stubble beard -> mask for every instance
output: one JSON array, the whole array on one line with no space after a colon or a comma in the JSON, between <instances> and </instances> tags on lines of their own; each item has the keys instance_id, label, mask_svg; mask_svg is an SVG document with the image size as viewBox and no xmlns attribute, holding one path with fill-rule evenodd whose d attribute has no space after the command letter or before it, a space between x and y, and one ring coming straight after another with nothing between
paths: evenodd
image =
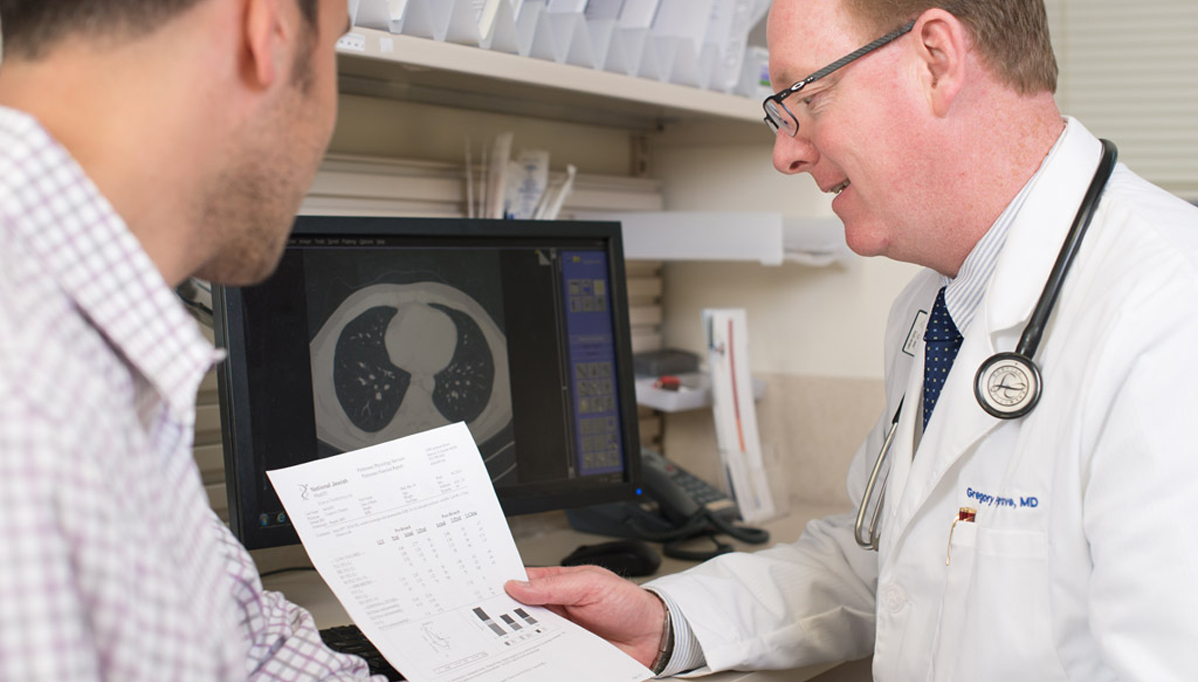
<instances>
[{"instance_id":1,"label":"stubble beard","mask_svg":"<svg viewBox=\"0 0 1198 682\"><path fill-rule=\"evenodd\" d=\"M217 246L204 265L197 273L198 277L219 284L242 286L258 283L272 274L282 253L299 200L280 178L286 171L271 177L261 161L253 163L259 168L238 168L222 178L203 209L202 232Z\"/></svg>"},{"instance_id":2,"label":"stubble beard","mask_svg":"<svg viewBox=\"0 0 1198 682\"><path fill-rule=\"evenodd\" d=\"M259 283L271 275L279 263L298 209L312 182L328 141L327 136L317 141L314 109L319 106L313 95L313 35L297 56L288 97L276 103L274 111L244 136L234 151L234 158L217 177L196 208L202 235L208 245L216 245L213 251L195 275L210 282L234 286L244 286Z\"/></svg>"},{"instance_id":3,"label":"stubble beard","mask_svg":"<svg viewBox=\"0 0 1198 682\"><path fill-rule=\"evenodd\" d=\"M297 211L313 179L324 148L309 141L312 135L295 134L308 122L296 120L310 102L298 95L290 103L263 125L256 135L251 136L205 195L206 199L199 208L201 233L215 249L196 275L211 282L235 286L245 286L261 282L273 273L281 257Z\"/></svg>"}]
</instances>

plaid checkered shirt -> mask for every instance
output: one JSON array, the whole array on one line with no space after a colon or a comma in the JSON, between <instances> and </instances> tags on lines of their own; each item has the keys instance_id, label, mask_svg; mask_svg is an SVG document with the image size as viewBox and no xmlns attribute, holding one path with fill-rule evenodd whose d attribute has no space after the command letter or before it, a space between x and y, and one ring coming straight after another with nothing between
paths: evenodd
<instances>
[{"instance_id":1,"label":"plaid checkered shirt","mask_svg":"<svg viewBox=\"0 0 1198 682\"><path fill-rule=\"evenodd\" d=\"M253 679L286 681L364 679L368 673L361 659L332 652L322 644L309 613L264 589L250 557L211 510L192 456L195 394L202 376L219 359L130 231L72 157L31 116L0 107L0 679L9 682L40 680L184 681Z\"/></svg>"}]
</instances>

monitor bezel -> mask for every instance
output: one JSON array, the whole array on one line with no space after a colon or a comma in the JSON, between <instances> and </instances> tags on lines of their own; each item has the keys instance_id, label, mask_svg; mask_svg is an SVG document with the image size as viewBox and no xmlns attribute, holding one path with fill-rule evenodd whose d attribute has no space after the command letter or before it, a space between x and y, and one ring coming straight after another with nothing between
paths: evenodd
<instances>
[{"instance_id":1,"label":"monitor bezel","mask_svg":"<svg viewBox=\"0 0 1198 682\"><path fill-rule=\"evenodd\" d=\"M600 241L606 245L616 356L617 385L625 475L623 481L602 486L543 492L520 487L495 489L504 513L509 516L536 513L635 499L640 492L641 470L638 409L636 405L627 284L621 230L619 222L571 221L492 220L460 218L364 217L302 215L296 218L288 244L296 237L326 235L342 238L387 236L440 239L451 237L498 239L503 241L572 239ZM249 550L297 544L299 539L292 526L264 528L257 525L250 488L256 486L248 373L233 370L246 364L242 293L239 287L213 286L214 332L217 345L227 350L228 357L218 367L218 386L230 528Z\"/></svg>"}]
</instances>

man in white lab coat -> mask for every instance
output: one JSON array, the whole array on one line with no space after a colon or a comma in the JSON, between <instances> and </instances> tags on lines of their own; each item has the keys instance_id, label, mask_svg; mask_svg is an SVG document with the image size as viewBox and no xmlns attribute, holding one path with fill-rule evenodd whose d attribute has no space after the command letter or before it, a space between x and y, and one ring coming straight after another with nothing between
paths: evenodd
<instances>
[{"instance_id":1,"label":"man in white lab coat","mask_svg":"<svg viewBox=\"0 0 1198 682\"><path fill-rule=\"evenodd\" d=\"M810 173L823 190L838 193L833 203L852 249L927 266L899 296L891 311L885 340L887 408L855 457L847 482L852 501L859 505L887 431L896 423L883 490L877 552L854 541L854 514L813 522L797 542L754 554L731 554L651 584L652 593L593 569L531 571L529 584L511 583L508 592L525 602L550 604L665 674L705 665L712 670L778 668L873 655L877 680L1183 680L1198 672L1198 544L1191 511L1198 498L1198 462L1189 425L1198 411L1198 210L1117 165L1049 318L1035 358L1042 372L1042 398L1030 414L1006 421L990 415L975 396L975 374L989 356L1016 348L1102 157L1102 144L1076 120L1061 117L1053 98L1056 74L1041 0L981 0L951 3L867 0L776 0L769 21L771 79L780 92L814 74L797 93L776 96L774 165L783 173ZM940 293L962 341L946 377L925 392L925 367L939 366L914 328L925 325ZM833 71L820 69L864 45L871 48Z\"/></svg>"}]
</instances>

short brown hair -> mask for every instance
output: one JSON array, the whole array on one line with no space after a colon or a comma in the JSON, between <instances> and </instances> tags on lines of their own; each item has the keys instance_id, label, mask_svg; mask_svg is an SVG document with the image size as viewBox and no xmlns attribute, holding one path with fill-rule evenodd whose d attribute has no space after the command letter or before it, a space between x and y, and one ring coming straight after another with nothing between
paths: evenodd
<instances>
[{"instance_id":1,"label":"short brown hair","mask_svg":"<svg viewBox=\"0 0 1198 682\"><path fill-rule=\"evenodd\" d=\"M134 35L148 32L175 16L205 0L0 0L0 31L3 35L3 48L5 56L16 56L27 59L38 59L56 42L68 36L83 33L90 35ZM295 0L309 25L315 27L319 0Z\"/></svg>"},{"instance_id":2,"label":"short brown hair","mask_svg":"<svg viewBox=\"0 0 1198 682\"><path fill-rule=\"evenodd\" d=\"M1046 12L1043 0L844 0L845 6L870 35L881 35L933 8L942 8L957 17L971 32L977 48L989 65L1005 83L1023 94L1056 90L1058 69L1050 38Z\"/></svg>"}]
</instances>

